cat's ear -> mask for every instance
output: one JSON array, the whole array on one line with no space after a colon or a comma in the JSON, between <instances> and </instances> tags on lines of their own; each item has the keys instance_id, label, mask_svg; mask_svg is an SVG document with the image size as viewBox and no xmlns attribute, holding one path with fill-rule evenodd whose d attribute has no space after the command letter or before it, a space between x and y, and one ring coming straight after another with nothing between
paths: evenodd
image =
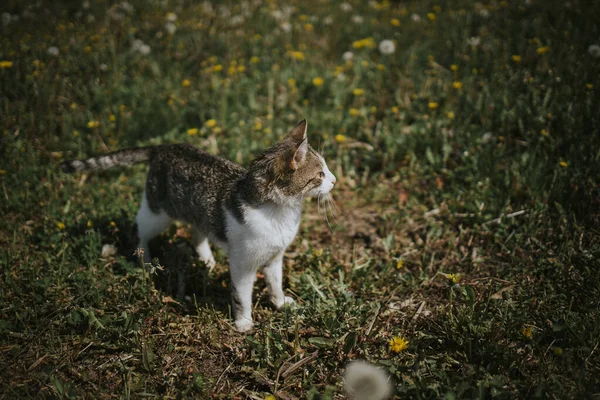
<instances>
[{"instance_id":1,"label":"cat's ear","mask_svg":"<svg viewBox=\"0 0 600 400\"><path fill-rule=\"evenodd\" d=\"M294 152L293 156L289 162L289 165L292 170L296 170L303 163L306 158L306 155L308 151L308 144L306 136L307 128L307 124L306 120L302 120L288 135L288 138L292 139L295 143Z\"/></svg>"}]
</instances>

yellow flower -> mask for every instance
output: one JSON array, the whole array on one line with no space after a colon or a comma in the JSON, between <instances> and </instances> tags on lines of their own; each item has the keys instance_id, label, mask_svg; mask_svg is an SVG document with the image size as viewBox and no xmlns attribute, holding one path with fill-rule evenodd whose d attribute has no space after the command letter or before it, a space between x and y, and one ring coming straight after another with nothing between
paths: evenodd
<instances>
[{"instance_id":1,"label":"yellow flower","mask_svg":"<svg viewBox=\"0 0 600 400\"><path fill-rule=\"evenodd\" d=\"M109 121L112 122L114 122L116 119L115 115L113 114L112 113L109 117Z\"/></svg>"},{"instance_id":2,"label":"yellow flower","mask_svg":"<svg viewBox=\"0 0 600 400\"><path fill-rule=\"evenodd\" d=\"M215 72L219 72L223 70L223 66L221 64L217 64L212 67L212 70Z\"/></svg>"},{"instance_id":3,"label":"yellow flower","mask_svg":"<svg viewBox=\"0 0 600 400\"><path fill-rule=\"evenodd\" d=\"M523 329L521 331L522 335L526 338L528 339L532 339L533 335L533 327L529 326L530 327L523 327Z\"/></svg>"},{"instance_id":4,"label":"yellow flower","mask_svg":"<svg viewBox=\"0 0 600 400\"><path fill-rule=\"evenodd\" d=\"M377 108L376 106L372 106L370 109L370 113L375 114L377 112Z\"/></svg>"},{"instance_id":5,"label":"yellow flower","mask_svg":"<svg viewBox=\"0 0 600 400\"><path fill-rule=\"evenodd\" d=\"M512 55L512 60L516 63L520 63L522 61L522 57L519 55Z\"/></svg>"},{"instance_id":6,"label":"yellow flower","mask_svg":"<svg viewBox=\"0 0 600 400\"><path fill-rule=\"evenodd\" d=\"M560 166L564 168L566 168L568 165L568 163L563 160L562 159L559 163Z\"/></svg>"},{"instance_id":7,"label":"yellow flower","mask_svg":"<svg viewBox=\"0 0 600 400\"><path fill-rule=\"evenodd\" d=\"M290 56L294 59L298 61L303 61L305 58L304 53L300 51L292 51L291 53L290 51Z\"/></svg>"},{"instance_id":8,"label":"yellow flower","mask_svg":"<svg viewBox=\"0 0 600 400\"><path fill-rule=\"evenodd\" d=\"M395 106L394 105L391 109L392 113L394 114L398 114L399 112L399 107Z\"/></svg>"},{"instance_id":9,"label":"yellow flower","mask_svg":"<svg viewBox=\"0 0 600 400\"><path fill-rule=\"evenodd\" d=\"M369 64L368 61L364 60L361 61L361 67L362 65L365 69ZM352 64L351 60L350 62L350 66Z\"/></svg>"},{"instance_id":10,"label":"yellow flower","mask_svg":"<svg viewBox=\"0 0 600 400\"><path fill-rule=\"evenodd\" d=\"M501 2L500 0L499 5L504 8L508 7L508 2L504 0L502 1Z\"/></svg>"},{"instance_id":11,"label":"yellow flower","mask_svg":"<svg viewBox=\"0 0 600 400\"><path fill-rule=\"evenodd\" d=\"M435 13L440 13L441 11L441 7L437 5L433 6L433 9Z\"/></svg>"},{"instance_id":12,"label":"yellow flower","mask_svg":"<svg viewBox=\"0 0 600 400\"><path fill-rule=\"evenodd\" d=\"M429 102L428 105L429 109L434 110L438 108L438 103L436 102Z\"/></svg>"},{"instance_id":13,"label":"yellow flower","mask_svg":"<svg viewBox=\"0 0 600 400\"><path fill-rule=\"evenodd\" d=\"M542 55L550 51L550 47L548 46L544 46L542 47L538 47L536 50L537 53L541 55Z\"/></svg>"},{"instance_id":14,"label":"yellow flower","mask_svg":"<svg viewBox=\"0 0 600 400\"><path fill-rule=\"evenodd\" d=\"M560 347L556 347L553 349L553 353L557 356L562 356L563 353L563 349Z\"/></svg>"},{"instance_id":15,"label":"yellow flower","mask_svg":"<svg viewBox=\"0 0 600 400\"><path fill-rule=\"evenodd\" d=\"M126 106L123 104L122 103L119 107L120 112L124 112L126 110Z\"/></svg>"},{"instance_id":16,"label":"yellow flower","mask_svg":"<svg viewBox=\"0 0 600 400\"><path fill-rule=\"evenodd\" d=\"M270 394L266 396L264 400L276 400L276 397L273 395Z\"/></svg>"},{"instance_id":17,"label":"yellow flower","mask_svg":"<svg viewBox=\"0 0 600 400\"><path fill-rule=\"evenodd\" d=\"M404 261L401 259L397 261L396 266L397 269L402 269L404 266Z\"/></svg>"},{"instance_id":18,"label":"yellow flower","mask_svg":"<svg viewBox=\"0 0 600 400\"><path fill-rule=\"evenodd\" d=\"M79 131L75 130L73 132L73 136L76 137L78 137L80 135Z\"/></svg>"},{"instance_id":19,"label":"yellow flower","mask_svg":"<svg viewBox=\"0 0 600 400\"><path fill-rule=\"evenodd\" d=\"M350 108L349 112L351 116L359 116L361 114L359 109L354 108Z\"/></svg>"},{"instance_id":20,"label":"yellow flower","mask_svg":"<svg viewBox=\"0 0 600 400\"><path fill-rule=\"evenodd\" d=\"M544 129L542 129L540 133L541 133L542 136L548 136L549 134L548 130Z\"/></svg>"},{"instance_id":21,"label":"yellow flower","mask_svg":"<svg viewBox=\"0 0 600 400\"><path fill-rule=\"evenodd\" d=\"M258 131L262 129L262 124L261 122L257 120L254 125L254 130L257 130Z\"/></svg>"},{"instance_id":22,"label":"yellow flower","mask_svg":"<svg viewBox=\"0 0 600 400\"><path fill-rule=\"evenodd\" d=\"M430 21L435 21L436 17L437 16L433 13L428 13L427 16Z\"/></svg>"},{"instance_id":23,"label":"yellow flower","mask_svg":"<svg viewBox=\"0 0 600 400\"><path fill-rule=\"evenodd\" d=\"M445 277L450 281L455 284L459 282L460 278L460 275L458 274L445 274Z\"/></svg>"},{"instance_id":24,"label":"yellow flower","mask_svg":"<svg viewBox=\"0 0 600 400\"><path fill-rule=\"evenodd\" d=\"M457 71L458 69L458 65L454 64L453 63L450 67L451 70L453 71Z\"/></svg>"},{"instance_id":25,"label":"yellow flower","mask_svg":"<svg viewBox=\"0 0 600 400\"><path fill-rule=\"evenodd\" d=\"M217 124L216 120L214 119L210 119L206 121L206 125L210 128L214 128Z\"/></svg>"},{"instance_id":26,"label":"yellow flower","mask_svg":"<svg viewBox=\"0 0 600 400\"><path fill-rule=\"evenodd\" d=\"M384 71L385 70L385 66L382 64L377 64L377 69L381 71Z\"/></svg>"},{"instance_id":27,"label":"yellow flower","mask_svg":"<svg viewBox=\"0 0 600 400\"><path fill-rule=\"evenodd\" d=\"M116 223L114 221L110 221L109 225L114 228L115 226L116 228Z\"/></svg>"},{"instance_id":28,"label":"yellow flower","mask_svg":"<svg viewBox=\"0 0 600 400\"><path fill-rule=\"evenodd\" d=\"M453 83L453 87L458 90L459 89L461 89L463 85L463 83L459 81L454 81Z\"/></svg>"},{"instance_id":29,"label":"yellow flower","mask_svg":"<svg viewBox=\"0 0 600 400\"><path fill-rule=\"evenodd\" d=\"M323 85L324 81L322 77L315 77L312 81L315 86L319 86Z\"/></svg>"},{"instance_id":30,"label":"yellow flower","mask_svg":"<svg viewBox=\"0 0 600 400\"><path fill-rule=\"evenodd\" d=\"M273 131L269 128L266 128L262 131L266 134L269 134Z\"/></svg>"},{"instance_id":31,"label":"yellow flower","mask_svg":"<svg viewBox=\"0 0 600 400\"><path fill-rule=\"evenodd\" d=\"M397 27L401 25L400 21L397 19L395 18L390 21L393 26Z\"/></svg>"},{"instance_id":32,"label":"yellow flower","mask_svg":"<svg viewBox=\"0 0 600 400\"><path fill-rule=\"evenodd\" d=\"M304 99L302 102L302 104L306 106L307 105L309 104L309 100L308 99Z\"/></svg>"},{"instance_id":33,"label":"yellow flower","mask_svg":"<svg viewBox=\"0 0 600 400\"><path fill-rule=\"evenodd\" d=\"M87 123L87 127L92 129L100 126L100 122L96 120L92 120Z\"/></svg>"},{"instance_id":34,"label":"yellow flower","mask_svg":"<svg viewBox=\"0 0 600 400\"><path fill-rule=\"evenodd\" d=\"M188 79L184 79L181 84L182 87L187 87L191 86L191 81Z\"/></svg>"},{"instance_id":35,"label":"yellow flower","mask_svg":"<svg viewBox=\"0 0 600 400\"><path fill-rule=\"evenodd\" d=\"M364 90L360 88L355 88L354 90L353 88L352 94L356 96L360 96L364 95Z\"/></svg>"},{"instance_id":36,"label":"yellow flower","mask_svg":"<svg viewBox=\"0 0 600 400\"><path fill-rule=\"evenodd\" d=\"M260 60L260 58L255 56L253 56L250 60L251 63L253 64L257 64Z\"/></svg>"},{"instance_id":37,"label":"yellow flower","mask_svg":"<svg viewBox=\"0 0 600 400\"><path fill-rule=\"evenodd\" d=\"M313 25L311 23L307 23L304 25L304 29L309 32L313 31L314 29Z\"/></svg>"},{"instance_id":38,"label":"yellow flower","mask_svg":"<svg viewBox=\"0 0 600 400\"><path fill-rule=\"evenodd\" d=\"M394 336L393 338L388 341L389 345L389 349L391 352L398 353L404 350L408 347L408 343L409 343L406 339L400 336Z\"/></svg>"},{"instance_id":39,"label":"yellow flower","mask_svg":"<svg viewBox=\"0 0 600 400\"><path fill-rule=\"evenodd\" d=\"M586 89L590 90L593 89L593 84L589 83L586 83Z\"/></svg>"},{"instance_id":40,"label":"yellow flower","mask_svg":"<svg viewBox=\"0 0 600 400\"><path fill-rule=\"evenodd\" d=\"M335 137L335 141L341 144L342 143L346 142L347 138L345 135L341 134L337 134Z\"/></svg>"},{"instance_id":41,"label":"yellow flower","mask_svg":"<svg viewBox=\"0 0 600 400\"><path fill-rule=\"evenodd\" d=\"M253 39L257 41L260 40L262 37L262 35L257 33L258 34L255 34L253 38L255 38Z\"/></svg>"},{"instance_id":42,"label":"yellow flower","mask_svg":"<svg viewBox=\"0 0 600 400\"><path fill-rule=\"evenodd\" d=\"M288 85L291 87L295 87L296 84L296 80L293 78L289 78L287 81Z\"/></svg>"},{"instance_id":43,"label":"yellow flower","mask_svg":"<svg viewBox=\"0 0 600 400\"><path fill-rule=\"evenodd\" d=\"M5 175L6 174L6 170L0 169L0 175Z\"/></svg>"},{"instance_id":44,"label":"yellow flower","mask_svg":"<svg viewBox=\"0 0 600 400\"><path fill-rule=\"evenodd\" d=\"M453 120L455 117L455 113L453 111L449 111L447 114L447 117L451 120Z\"/></svg>"},{"instance_id":45,"label":"yellow flower","mask_svg":"<svg viewBox=\"0 0 600 400\"><path fill-rule=\"evenodd\" d=\"M90 46L86 46L84 49L85 52L87 53L91 53L92 49L92 47Z\"/></svg>"},{"instance_id":46,"label":"yellow flower","mask_svg":"<svg viewBox=\"0 0 600 400\"><path fill-rule=\"evenodd\" d=\"M313 254L318 257L322 256L324 252L324 251L321 247L320 249L314 250Z\"/></svg>"},{"instance_id":47,"label":"yellow flower","mask_svg":"<svg viewBox=\"0 0 600 400\"><path fill-rule=\"evenodd\" d=\"M353 48L357 49L366 48L373 48L377 47L377 45L374 40L373 38L369 37L367 38L356 41L352 43Z\"/></svg>"},{"instance_id":48,"label":"yellow flower","mask_svg":"<svg viewBox=\"0 0 600 400\"><path fill-rule=\"evenodd\" d=\"M190 135L194 135L198 134L198 129L196 128L191 128L187 130L187 134Z\"/></svg>"},{"instance_id":49,"label":"yellow flower","mask_svg":"<svg viewBox=\"0 0 600 400\"><path fill-rule=\"evenodd\" d=\"M245 66L241 65L237 67L237 72L241 73L245 72L246 68Z\"/></svg>"},{"instance_id":50,"label":"yellow flower","mask_svg":"<svg viewBox=\"0 0 600 400\"><path fill-rule=\"evenodd\" d=\"M94 225L93 224L91 220L88 220L87 223L87 227L90 228Z\"/></svg>"},{"instance_id":51,"label":"yellow flower","mask_svg":"<svg viewBox=\"0 0 600 400\"><path fill-rule=\"evenodd\" d=\"M56 225L59 230L64 230L65 228L65 224L62 222L58 222Z\"/></svg>"},{"instance_id":52,"label":"yellow flower","mask_svg":"<svg viewBox=\"0 0 600 400\"><path fill-rule=\"evenodd\" d=\"M8 61L4 60L5 61L0 61L0 67L1 69L5 69L12 68L13 67L13 63L12 61Z\"/></svg>"}]
</instances>

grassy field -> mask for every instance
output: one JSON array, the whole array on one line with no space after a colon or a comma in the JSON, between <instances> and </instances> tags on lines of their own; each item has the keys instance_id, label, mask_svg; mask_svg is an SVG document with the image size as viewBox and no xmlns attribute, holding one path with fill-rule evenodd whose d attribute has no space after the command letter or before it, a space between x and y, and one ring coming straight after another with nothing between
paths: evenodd
<instances>
[{"instance_id":1,"label":"grassy field","mask_svg":"<svg viewBox=\"0 0 600 400\"><path fill-rule=\"evenodd\" d=\"M341 375L348 360L366 359L390 372L397 398L600 398L600 81L600 3L589 1L400 1L310 2L251 1L216 4L183 0L145 1L3 2L0 59L0 398L170 398L293 399L344 398ZM255 291L256 330L247 337L232 330L227 259L218 252L216 272L209 274L194 258L186 226L174 226L151 245L162 266L149 268L136 262L129 233L143 190L145 166L86 175L64 175L57 167L63 159L80 158L131 146L186 142L244 164L304 118L309 120L309 142L322 151L339 182L334 195L340 212L326 218L315 202L307 202L299 235L287 253L285 287L300 307L280 313L269 307L261 278ZM176 299L176 270L187 273L186 299ZM113 245L117 253L102 252L103 245Z\"/></svg>"}]
</instances>

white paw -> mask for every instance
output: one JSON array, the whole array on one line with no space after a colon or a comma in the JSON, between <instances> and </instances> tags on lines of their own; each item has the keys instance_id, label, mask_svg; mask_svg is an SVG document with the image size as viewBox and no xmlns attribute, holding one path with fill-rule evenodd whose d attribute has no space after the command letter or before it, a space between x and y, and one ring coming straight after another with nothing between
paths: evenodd
<instances>
[{"instance_id":1,"label":"white paw","mask_svg":"<svg viewBox=\"0 0 600 400\"><path fill-rule=\"evenodd\" d=\"M214 258L206 259L202 259L201 257L200 261L201 261L205 264L209 271L212 271L214 268L216 264L216 262Z\"/></svg>"},{"instance_id":2,"label":"white paw","mask_svg":"<svg viewBox=\"0 0 600 400\"><path fill-rule=\"evenodd\" d=\"M296 305L296 301L291 297L287 296L285 296L283 301L273 302L273 303L278 310L279 310L285 307L292 307Z\"/></svg>"},{"instance_id":3,"label":"white paw","mask_svg":"<svg viewBox=\"0 0 600 400\"><path fill-rule=\"evenodd\" d=\"M236 330L241 333L244 333L250 331L254 326L252 320L244 318L235 321Z\"/></svg>"}]
</instances>

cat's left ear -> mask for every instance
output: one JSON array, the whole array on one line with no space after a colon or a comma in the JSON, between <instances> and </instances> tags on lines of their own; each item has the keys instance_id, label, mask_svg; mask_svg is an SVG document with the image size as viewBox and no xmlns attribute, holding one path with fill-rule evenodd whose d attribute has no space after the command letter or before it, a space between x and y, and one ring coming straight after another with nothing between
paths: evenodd
<instances>
[{"instance_id":1,"label":"cat's left ear","mask_svg":"<svg viewBox=\"0 0 600 400\"><path fill-rule=\"evenodd\" d=\"M304 162L306 155L308 151L307 132L307 124L306 120L302 120L288 135L288 138L291 138L295 142L295 147L294 154L290 161L289 165L292 170L297 170L300 164Z\"/></svg>"}]
</instances>

